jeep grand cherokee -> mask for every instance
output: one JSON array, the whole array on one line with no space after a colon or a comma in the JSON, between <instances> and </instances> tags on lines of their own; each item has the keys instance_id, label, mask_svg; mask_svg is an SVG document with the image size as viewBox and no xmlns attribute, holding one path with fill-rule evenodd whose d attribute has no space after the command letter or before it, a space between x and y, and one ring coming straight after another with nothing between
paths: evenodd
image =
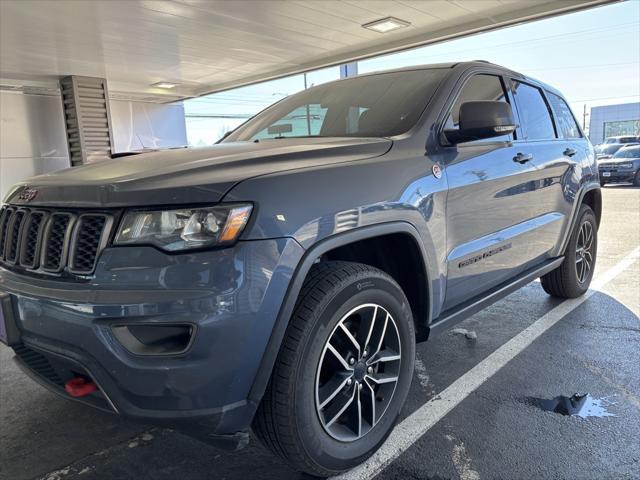
<instances>
[{"instance_id":1,"label":"jeep grand cherokee","mask_svg":"<svg viewBox=\"0 0 640 480\"><path fill-rule=\"evenodd\" d=\"M273 451L299 470L323 476L345 471L368 458L389 435L405 401L412 378L416 345L540 276L547 293L564 298L580 296L588 289L594 270L601 205L600 184L593 149L560 93L540 82L485 61L425 66L360 76L318 86L286 98L246 122L213 147L147 153L74 168L26 180L8 192L0 217L1 338L15 350L17 362L40 383L68 398L135 419L171 425L204 440L236 446L247 444L249 428Z\"/></svg>"}]
</instances>

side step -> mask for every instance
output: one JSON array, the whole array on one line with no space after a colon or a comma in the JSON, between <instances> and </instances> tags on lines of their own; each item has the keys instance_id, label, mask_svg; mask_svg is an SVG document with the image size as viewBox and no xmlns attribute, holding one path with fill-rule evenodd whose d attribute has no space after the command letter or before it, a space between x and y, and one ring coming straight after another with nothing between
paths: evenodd
<instances>
[{"instance_id":1,"label":"side step","mask_svg":"<svg viewBox=\"0 0 640 480\"><path fill-rule=\"evenodd\" d=\"M552 259L537 267L524 272L514 280L502 284L492 289L489 293L474 298L456 307L445 312L429 326L429 335L436 335L451 328L456 324L498 301L536 279L555 269L564 261L564 257Z\"/></svg>"}]
</instances>

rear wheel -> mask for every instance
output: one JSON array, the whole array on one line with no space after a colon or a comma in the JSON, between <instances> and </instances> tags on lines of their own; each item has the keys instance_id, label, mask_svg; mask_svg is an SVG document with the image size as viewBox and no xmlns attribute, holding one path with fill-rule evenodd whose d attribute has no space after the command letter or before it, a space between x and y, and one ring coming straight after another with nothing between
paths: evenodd
<instances>
[{"instance_id":1,"label":"rear wheel","mask_svg":"<svg viewBox=\"0 0 640 480\"><path fill-rule=\"evenodd\" d=\"M592 279L596 261L597 249L597 224L595 214L589 206L583 204L580 208L578 219L566 250L564 262L556 269L541 277L541 282L544 289L550 295L563 298L575 298L585 293L588 289Z\"/></svg>"},{"instance_id":2,"label":"rear wheel","mask_svg":"<svg viewBox=\"0 0 640 480\"><path fill-rule=\"evenodd\" d=\"M348 470L365 460L378 449L393 428L407 395L412 377L415 353L415 333L409 304L402 290L389 275L370 266L345 262L326 262L314 266L304 284L279 354L269 385L254 421L254 431L263 443L297 470L318 476L329 476Z\"/></svg>"}]
</instances>

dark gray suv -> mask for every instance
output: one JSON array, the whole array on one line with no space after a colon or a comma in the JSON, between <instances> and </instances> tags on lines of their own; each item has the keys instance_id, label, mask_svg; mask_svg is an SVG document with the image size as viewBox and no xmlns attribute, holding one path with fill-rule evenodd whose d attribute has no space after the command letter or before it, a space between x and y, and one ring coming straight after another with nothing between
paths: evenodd
<instances>
[{"instance_id":1,"label":"dark gray suv","mask_svg":"<svg viewBox=\"0 0 640 480\"><path fill-rule=\"evenodd\" d=\"M416 342L445 329L539 277L547 293L568 299L586 292L594 271L601 204L600 185L594 151L561 95L551 87L486 61L425 66L361 76L318 86L284 99L243 124L214 147L140 154L36 177L11 189L0 216L1 338L16 352L16 360L36 381L68 398L144 422L168 425L207 441L237 447L246 444L250 427L271 450L300 470L319 476L339 473L367 459L388 436L403 406L412 378Z\"/></svg>"}]
</instances>

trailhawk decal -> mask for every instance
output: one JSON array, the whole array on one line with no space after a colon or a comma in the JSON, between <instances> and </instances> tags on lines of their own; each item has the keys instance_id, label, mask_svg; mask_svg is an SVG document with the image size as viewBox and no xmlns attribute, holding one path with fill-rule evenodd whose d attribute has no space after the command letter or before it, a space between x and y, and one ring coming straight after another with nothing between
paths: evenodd
<instances>
[{"instance_id":1,"label":"trailhawk decal","mask_svg":"<svg viewBox=\"0 0 640 480\"><path fill-rule=\"evenodd\" d=\"M494 248L483 253L474 256L461 262L458 264L459 268L463 268L467 266L471 265L504 251L512 248L512 244L508 243L499 247Z\"/></svg>"}]
</instances>

